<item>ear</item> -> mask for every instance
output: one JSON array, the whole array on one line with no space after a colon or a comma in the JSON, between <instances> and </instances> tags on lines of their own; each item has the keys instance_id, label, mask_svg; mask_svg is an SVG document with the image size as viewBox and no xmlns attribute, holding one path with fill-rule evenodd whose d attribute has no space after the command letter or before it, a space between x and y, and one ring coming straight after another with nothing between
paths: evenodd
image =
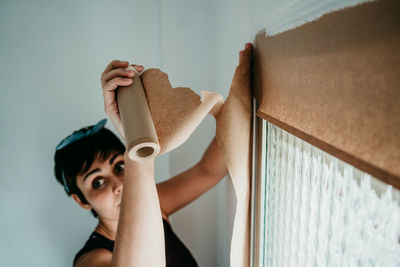
<instances>
[{"instance_id":1,"label":"ear","mask_svg":"<svg viewBox=\"0 0 400 267\"><path fill-rule=\"evenodd\" d=\"M71 196L78 205L83 208L89 210L93 209L92 208L90 204L84 204L79 197L75 194L71 194Z\"/></svg>"}]
</instances>

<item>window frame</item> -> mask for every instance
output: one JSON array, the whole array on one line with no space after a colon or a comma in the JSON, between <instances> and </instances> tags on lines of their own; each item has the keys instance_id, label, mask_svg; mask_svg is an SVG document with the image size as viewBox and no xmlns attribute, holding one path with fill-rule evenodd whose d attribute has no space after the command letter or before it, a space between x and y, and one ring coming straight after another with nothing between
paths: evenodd
<instances>
[{"instance_id":1,"label":"window frame","mask_svg":"<svg viewBox=\"0 0 400 267\"><path fill-rule=\"evenodd\" d=\"M264 257L263 249L265 241L265 236L260 233L265 233L264 229L265 225L264 219L266 192L266 178L265 174L266 168L266 152L267 142L266 144L267 130L266 126L267 121L257 116L256 112L259 106L256 98L253 98L252 123L252 168L251 191L251 225L250 234L251 238L250 251L250 267L263 267Z\"/></svg>"},{"instance_id":2,"label":"window frame","mask_svg":"<svg viewBox=\"0 0 400 267\"><path fill-rule=\"evenodd\" d=\"M266 238L267 238L265 229L266 225L265 216L267 194L266 185L268 177L266 177L267 163L267 147L268 129L267 125L268 121L256 115L258 104L256 98L253 98L252 109L252 163L251 186L251 211L250 218L251 222L250 237L250 267L263 267L265 258L264 252L265 242ZM400 203L400 190L388 183L382 181L376 177L372 176L371 185L375 192L379 195L383 194L387 186L391 186L393 199ZM321 150L324 152L329 154L331 153ZM349 164L356 168L356 166ZM306 141L301 138L301 140Z\"/></svg>"}]
</instances>

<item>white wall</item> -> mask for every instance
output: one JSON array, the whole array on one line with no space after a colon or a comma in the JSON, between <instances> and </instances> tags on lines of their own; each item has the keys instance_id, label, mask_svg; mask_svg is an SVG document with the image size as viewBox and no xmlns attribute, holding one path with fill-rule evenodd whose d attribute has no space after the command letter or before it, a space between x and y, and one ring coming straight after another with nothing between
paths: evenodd
<instances>
[{"instance_id":1,"label":"white wall","mask_svg":"<svg viewBox=\"0 0 400 267\"><path fill-rule=\"evenodd\" d=\"M180 86L190 87L199 94L201 90L215 90L215 58L214 3L209 0L203 1L189 0L161 0L161 6L162 44L163 64L165 70L169 75L173 87ZM179 236L190 249L200 266L217 266L217 242L218 238L216 230L217 210L215 206L217 200L215 188L191 204L173 215L171 219L175 230ZM209 115L184 145L170 153L170 174L173 176L190 167L199 160L215 134L215 120Z\"/></svg>"},{"instance_id":2,"label":"white wall","mask_svg":"<svg viewBox=\"0 0 400 267\"><path fill-rule=\"evenodd\" d=\"M73 257L95 226L96 220L86 211L80 208L66 195L63 189L56 181L52 172L54 148L61 139L76 129L86 125L95 123L100 119L105 117L99 77L106 65L113 59L125 59L156 67L160 66L160 50L158 12L158 1L121 1L117 2L101 1L7 1L1 0L0 5L0 84L1 88L0 107L0 164L2 172L0 180L0 266L71 266ZM168 157L163 157L157 164L157 176L168 176L169 169ZM108 122L107 126L112 128L112 124Z\"/></svg>"},{"instance_id":3,"label":"white wall","mask_svg":"<svg viewBox=\"0 0 400 267\"><path fill-rule=\"evenodd\" d=\"M215 89L215 56L214 7L212 1L196 2L174 1L119 1L115 3L92 1L56 1L1 1L0 6L0 52L1 102L0 163L3 171L0 204L1 217L0 224L0 266L70 266L73 257L95 226L96 220L86 211L81 209L65 195L63 189L55 180L52 172L54 148L59 141L74 130L88 124L92 124L105 117L99 77L106 65L113 59L125 59L151 67L161 67L169 73L173 84L191 86L195 91ZM172 218L174 228L196 257L201 266L215 266L218 252L216 248L216 194L210 193ZM215 129L213 118L209 117L196 132L189 142L171 154L171 166L168 155L162 156L156 164L156 174L158 182L190 167L198 160L213 136ZM179 159L180 151L190 152L190 158L186 154L184 162ZM190 216L199 213L197 217Z\"/></svg>"}]
</instances>

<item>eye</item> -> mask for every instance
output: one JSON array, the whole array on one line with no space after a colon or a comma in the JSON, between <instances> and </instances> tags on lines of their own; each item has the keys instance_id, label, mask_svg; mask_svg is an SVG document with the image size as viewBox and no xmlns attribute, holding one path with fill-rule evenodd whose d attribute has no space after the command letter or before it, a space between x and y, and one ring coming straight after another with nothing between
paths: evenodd
<instances>
[{"instance_id":1,"label":"eye","mask_svg":"<svg viewBox=\"0 0 400 267\"><path fill-rule=\"evenodd\" d=\"M98 177L100 178L97 178L92 181L92 185L93 189L97 189L103 185L105 181L105 178L104 178Z\"/></svg>"},{"instance_id":2,"label":"eye","mask_svg":"<svg viewBox=\"0 0 400 267\"><path fill-rule=\"evenodd\" d=\"M118 162L115 167L115 169L117 173L121 173L124 172L124 162L122 161L120 162Z\"/></svg>"}]
</instances>

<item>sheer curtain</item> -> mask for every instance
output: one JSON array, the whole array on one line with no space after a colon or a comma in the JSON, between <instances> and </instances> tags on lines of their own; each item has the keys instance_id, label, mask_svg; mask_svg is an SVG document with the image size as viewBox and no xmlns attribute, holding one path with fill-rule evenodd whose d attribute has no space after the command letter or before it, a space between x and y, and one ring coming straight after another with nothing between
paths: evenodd
<instances>
[{"instance_id":1,"label":"sheer curtain","mask_svg":"<svg viewBox=\"0 0 400 267\"><path fill-rule=\"evenodd\" d=\"M262 204L263 214L261 220L261 241L260 262L267 266L400 266L400 216L399 191L387 185L292 135L266 121L266 168L264 180L264 200Z\"/></svg>"}]
</instances>

